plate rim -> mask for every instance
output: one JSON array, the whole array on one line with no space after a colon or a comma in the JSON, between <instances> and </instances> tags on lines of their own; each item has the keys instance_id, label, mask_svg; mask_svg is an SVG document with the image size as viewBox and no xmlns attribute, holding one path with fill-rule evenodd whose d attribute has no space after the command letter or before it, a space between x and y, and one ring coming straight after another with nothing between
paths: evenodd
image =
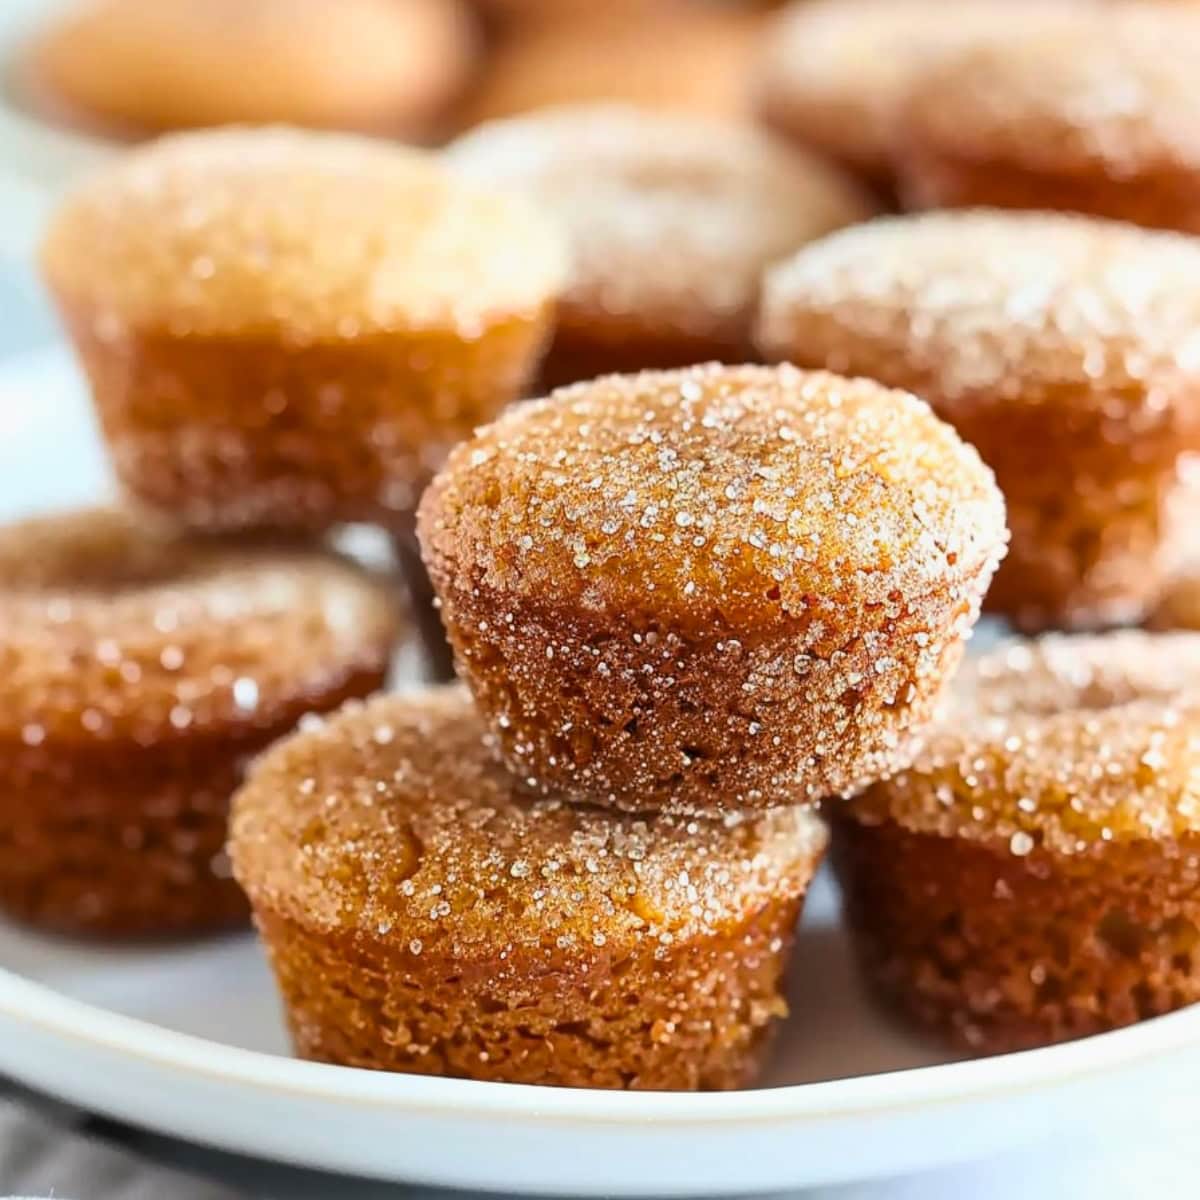
<instances>
[{"instance_id":1,"label":"plate rim","mask_svg":"<svg viewBox=\"0 0 1200 1200\"><path fill-rule=\"evenodd\" d=\"M617 1126L648 1119L678 1127L760 1125L908 1115L921 1108L984 1102L1035 1089L1073 1084L1151 1064L1170 1054L1200 1047L1200 1005L1120 1029L1049 1047L951 1063L769 1088L707 1093L638 1092L558 1088L377 1071L302 1060L236 1046L171 1029L70 997L0 966L0 1018L68 1043L84 1044L161 1070L256 1091L399 1112L482 1119L498 1116L539 1123Z\"/></svg>"}]
</instances>

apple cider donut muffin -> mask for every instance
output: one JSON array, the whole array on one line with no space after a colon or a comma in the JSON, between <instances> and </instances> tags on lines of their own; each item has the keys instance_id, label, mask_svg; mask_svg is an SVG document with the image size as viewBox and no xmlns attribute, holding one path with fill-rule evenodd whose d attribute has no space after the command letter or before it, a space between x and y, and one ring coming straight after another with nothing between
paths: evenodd
<instances>
[{"instance_id":1,"label":"apple cider donut muffin","mask_svg":"<svg viewBox=\"0 0 1200 1200\"><path fill-rule=\"evenodd\" d=\"M1102 1032L1200 1000L1200 635L1130 632L1082 638L1057 637L1009 645L967 666L957 682L944 719L911 769L871 788L837 813L835 856L864 971L882 996L906 1015L972 1050L997 1053Z\"/></svg>"},{"instance_id":2,"label":"apple cider donut muffin","mask_svg":"<svg viewBox=\"0 0 1200 1200\"><path fill-rule=\"evenodd\" d=\"M818 150L885 188L891 183L895 113L912 86L943 56L1014 27L1039 29L1078 20L1078 8L1066 0L1015 3L1011 0L962 0L949 6L945 0L797 0L772 20L765 35L755 91L758 113L769 126L800 144Z\"/></svg>"},{"instance_id":3,"label":"apple cider donut muffin","mask_svg":"<svg viewBox=\"0 0 1200 1200\"><path fill-rule=\"evenodd\" d=\"M347 135L245 129L177 135L126 155L79 189L62 206L43 245L43 268L89 375L99 415L121 483L142 503L204 531L259 526L321 530L336 522L362 520L394 527L410 520L416 498L448 448L522 391L537 366L564 271L564 251L554 231L526 203L456 180L429 155Z\"/></svg>"},{"instance_id":4,"label":"apple cider donut muffin","mask_svg":"<svg viewBox=\"0 0 1200 1200\"><path fill-rule=\"evenodd\" d=\"M255 543L239 546L173 537L115 510L89 510L23 521L0 530L0 909L41 927L95 935L183 934L244 921L247 909L224 858L228 804L248 759L312 711L324 711L382 686L396 629L396 602L387 589L344 560L326 552Z\"/></svg>"},{"instance_id":5,"label":"apple cider donut muffin","mask_svg":"<svg viewBox=\"0 0 1200 1200\"><path fill-rule=\"evenodd\" d=\"M260 760L235 802L230 849L236 875L248 894L279 985L297 1051L304 1057L358 1067L533 1084L665 1090L727 1089L747 1084L755 1074L773 1020L786 1012L781 983L801 902L825 847L826 833L817 816L791 807L714 823L662 815L642 818L525 795L494 757L482 723L463 689L451 687L350 706L323 726L288 739Z\"/></svg>"},{"instance_id":6,"label":"apple cider donut muffin","mask_svg":"<svg viewBox=\"0 0 1200 1200\"><path fill-rule=\"evenodd\" d=\"M467 85L475 57L474 31L463 0L252 0L79 0L32 48L30 68L35 88L79 118L131 134L239 123L285 122L296 125L370 130L420 137L430 132Z\"/></svg>"},{"instance_id":7,"label":"apple cider donut muffin","mask_svg":"<svg viewBox=\"0 0 1200 1200\"><path fill-rule=\"evenodd\" d=\"M741 362L754 356L749 330L764 268L805 242L869 214L864 197L832 168L788 149L749 127L616 105L565 107L483 126L451 147L452 162L472 180L523 190L566 225L573 259L570 281L559 308L557 332L543 375L550 386L616 371L687 365L710 360Z\"/></svg>"},{"instance_id":8,"label":"apple cider donut muffin","mask_svg":"<svg viewBox=\"0 0 1200 1200\"><path fill-rule=\"evenodd\" d=\"M868 377L921 394L993 467L1007 502L1013 544L987 603L1025 628L1102 626L1143 619L1190 544L1196 493L1191 464L1200 445L1200 241L1082 217L977 211L880 220L807 247L768 275L758 337L768 356Z\"/></svg>"},{"instance_id":9,"label":"apple cider donut muffin","mask_svg":"<svg viewBox=\"0 0 1200 1200\"><path fill-rule=\"evenodd\" d=\"M1003 505L989 470L919 399L866 381L781 368L709 366L604 378L515 409L455 451L421 503L418 531L459 667L493 729L511 771L551 795L628 810L715 813L801 802L853 791L902 763L944 679L955 666L1005 542Z\"/></svg>"},{"instance_id":10,"label":"apple cider donut muffin","mask_svg":"<svg viewBox=\"0 0 1200 1200\"><path fill-rule=\"evenodd\" d=\"M1200 14L1181 8L1137 6L1112 14L1102 13L1084 28L1033 37L1006 38L948 58L915 87L897 123L897 165L903 194L912 206L937 208L985 205L1008 208L1069 210L1193 233L1200 232L1200 79Z\"/></svg>"}]
</instances>

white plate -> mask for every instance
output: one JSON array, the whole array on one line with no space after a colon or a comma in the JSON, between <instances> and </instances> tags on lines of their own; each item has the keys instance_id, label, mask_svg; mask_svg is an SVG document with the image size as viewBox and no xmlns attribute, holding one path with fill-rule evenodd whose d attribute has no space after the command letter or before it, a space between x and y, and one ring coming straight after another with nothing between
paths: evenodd
<instances>
[{"instance_id":1,"label":"white plate","mask_svg":"<svg viewBox=\"0 0 1200 1200\"><path fill-rule=\"evenodd\" d=\"M560 1195L710 1194L774 1190L909 1171L968 1159L1033 1141L1190 1102L1200 1078L1200 1008L1120 1032L1042 1051L957 1063L901 1033L867 1004L852 970L832 887L822 880L809 905L792 979L793 1014L784 1028L764 1088L734 1094L686 1095L570 1091L374 1073L290 1060L266 966L249 934L178 948L85 948L0 926L0 1070L61 1097L154 1130L266 1158L387 1179ZM0 515L86 500L109 487L78 378L65 354L36 355L0 373Z\"/></svg>"}]
</instances>

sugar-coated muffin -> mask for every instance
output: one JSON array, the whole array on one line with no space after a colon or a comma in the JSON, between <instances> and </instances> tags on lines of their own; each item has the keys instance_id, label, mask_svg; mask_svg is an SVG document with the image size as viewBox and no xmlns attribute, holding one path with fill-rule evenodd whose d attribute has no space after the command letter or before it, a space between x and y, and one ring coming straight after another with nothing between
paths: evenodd
<instances>
[{"instance_id":1,"label":"sugar-coated muffin","mask_svg":"<svg viewBox=\"0 0 1200 1200\"><path fill-rule=\"evenodd\" d=\"M462 110L462 127L557 105L614 102L729 119L741 118L750 114L748 77L762 27L762 15L733 5L624 2L578 10L516 28L495 45L480 83Z\"/></svg>"},{"instance_id":2,"label":"sugar-coated muffin","mask_svg":"<svg viewBox=\"0 0 1200 1200\"><path fill-rule=\"evenodd\" d=\"M989 469L917 398L864 381L779 367L708 367L607 377L514 409L454 452L422 501L417 528L461 675L469 684L512 772L549 795L633 811L731 812L847 794L902 763L958 657L1005 543L1004 508Z\"/></svg>"},{"instance_id":3,"label":"sugar-coated muffin","mask_svg":"<svg viewBox=\"0 0 1200 1200\"><path fill-rule=\"evenodd\" d=\"M28 71L34 91L76 118L131 135L228 124L284 122L304 126L371 130L421 138L435 130L471 79L476 56L475 31L463 0L252 0L80 0L33 44Z\"/></svg>"},{"instance_id":4,"label":"sugar-coated muffin","mask_svg":"<svg viewBox=\"0 0 1200 1200\"><path fill-rule=\"evenodd\" d=\"M1032 1047L1105 1031L1200 1001L1200 729L1200 635L1131 633L1010 644L963 669L941 724L911 769L871 789L836 814L835 857L864 972L883 999L907 1017L978 1053Z\"/></svg>"},{"instance_id":5,"label":"sugar-coated muffin","mask_svg":"<svg viewBox=\"0 0 1200 1200\"><path fill-rule=\"evenodd\" d=\"M824 239L802 250L768 276L758 334L767 356L867 377L917 392L979 450L996 474L1007 503L1013 545L986 603L1026 628L1095 627L1142 620L1191 545L1196 485L1189 465L1200 445L1200 241L1083 217L975 211L880 220Z\"/></svg>"},{"instance_id":6,"label":"sugar-coated muffin","mask_svg":"<svg viewBox=\"0 0 1200 1200\"><path fill-rule=\"evenodd\" d=\"M641 818L525 795L495 759L483 725L462 688L379 698L285 741L264 756L236 800L230 848L236 876L247 891L279 985L297 1051L305 1057L358 1067L534 1084L672 1090L734 1088L753 1078L773 1020L786 1012L781 984L796 918L827 839L818 817L795 808L707 823L666 816Z\"/></svg>"},{"instance_id":7,"label":"sugar-coated muffin","mask_svg":"<svg viewBox=\"0 0 1200 1200\"><path fill-rule=\"evenodd\" d=\"M869 215L869 206L860 191L833 168L743 125L618 105L566 106L482 126L450 149L451 162L472 181L523 190L566 227L573 263L544 377L549 387L612 372L687 365L710 360L740 362L752 357L751 324L764 268L813 238Z\"/></svg>"},{"instance_id":8,"label":"sugar-coated muffin","mask_svg":"<svg viewBox=\"0 0 1200 1200\"><path fill-rule=\"evenodd\" d=\"M1200 53L1200 13L1177 6L1132 5L1097 17L1085 28L1032 37L1011 37L950 57L914 88L897 121L897 165L903 194L913 207L995 207L1069 210L1193 233L1200 232L1200 81L1194 66Z\"/></svg>"},{"instance_id":9,"label":"sugar-coated muffin","mask_svg":"<svg viewBox=\"0 0 1200 1200\"><path fill-rule=\"evenodd\" d=\"M200 530L264 527L322 529L341 521L374 521L392 528L408 526L416 498L448 448L522 392L539 361L566 266L557 232L525 202L457 180L430 155L349 135L244 129L176 135L129 154L80 187L57 212L42 247L42 268L84 363L118 478L140 502Z\"/></svg>"},{"instance_id":10,"label":"sugar-coated muffin","mask_svg":"<svg viewBox=\"0 0 1200 1200\"><path fill-rule=\"evenodd\" d=\"M912 87L941 57L999 34L1011 35L1014 28L1042 29L1080 20L1080 7L1065 0L1019 3L1008 0L962 0L951 7L943 0L796 0L775 17L764 33L760 60L754 76L755 104L762 119L779 132L842 163L884 187L891 185L895 113Z\"/></svg>"},{"instance_id":11,"label":"sugar-coated muffin","mask_svg":"<svg viewBox=\"0 0 1200 1200\"><path fill-rule=\"evenodd\" d=\"M192 541L166 534L118 510L88 510L28 520L0 529L0 910L44 928L95 935L159 935L198 932L246 920L246 906L224 856L229 801L248 760L310 712L327 710L381 687L397 630L397 602L388 589L336 555L296 547Z\"/></svg>"}]
</instances>

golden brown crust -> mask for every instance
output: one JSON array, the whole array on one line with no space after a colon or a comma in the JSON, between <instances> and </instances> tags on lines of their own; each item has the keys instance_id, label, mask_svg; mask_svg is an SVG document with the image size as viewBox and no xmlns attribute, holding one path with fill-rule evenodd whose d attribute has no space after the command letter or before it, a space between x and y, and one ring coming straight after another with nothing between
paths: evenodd
<instances>
[{"instance_id":1,"label":"golden brown crust","mask_svg":"<svg viewBox=\"0 0 1200 1200\"><path fill-rule=\"evenodd\" d=\"M1200 231L1200 140L1195 132L1200 114L1200 87L1193 67L1200 44L1200 19L1182 9L1141 12L1134 6L1070 31L1001 39L945 60L914 87L897 123L897 163L903 189L913 204L934 207L983 205L1048 209L1059 208L1188 232Z\"/></svg>"},{"instance_id":2,"label":"golden brown crust","mask_svg":"<svg viewBox=\"0 0 1200 1200\"><path fill-rule=\"evenodd\" d=\"M251 13L241 0L88 0L51 27L32 48L32 66L40 85L84 117L135 133L246 123L286 122L294 125L367 129L414 136L424 136L466 86L475 57L473 29L465 6L457 0L343 0L333 7L322 0L256 0Z\"/></svg>"},{"instance_id":3,"label":"golden brown crust","mask_svg":"<svg viewBox=\"0 0 1200 1200\"><path fill-rule=\"evenodd\" d=\"M870 214L863 194L834 170L743 125L614 105L576 105L483 126L451 146L450 160L468 179L525 192L566 226L573 261L569 284L560 302L556 339L544 372L552 383L565 383L614 371L687 365L713 359L736 362L752 357L750 325L764 268L809 240Z\"/></svg>"},{"instance_id":4,"label":"golden brown crust","mask_svg":"<svg viewBox=\"0 0 1200 1200\"><path fill-rule=\"evenodd\" d=\"M758 341L769 356L868 376L922 394L992 465L1008 503L1014 545L987 603L1028 627L1097 625L1142 619L1183 553L1194 488L1184 467L1200 441L1197 369L1200 255L1192 240L1087 218L978 211L881 220L831 236L804 249L767 277Z\"/></svg>"},{"instance_id":5,"label":"golden brown crust","mask_svg":"<svg viewBox=\"0 0 1200 1200\"><path fill-rule=\"evenodd\" d=\"M893 128L896 112L909 90L941 57L988 38L1023 27L1046 28L1080 19L1075 5L1067 2L1015 4L1010 0L977 0L957 3L951 16L942 0L807 0L787 6L773 21L763 39L763 51L756 73L756 106L763 121L786 136L818 150L877 181L888 182L892 174Z\"/></svg>"},{"instance_id":6,"label":"golden brown crust","mask_svg":"<svg viewBox=\"0 0 1200 1200\"><path fill-rule=\"evenodd\" d=\"M905 831L893 823L871 826L838 822L835 829L834 855L862 968L882 1001L909 1019L974 1054L1026 1049L1107 1031L1200 1002L1200 872L1200 839L1190 836L1168 847L1145 843L1091 850L1068 876L1036 856L1016 857L1006 852Z\"/></svg>"},{"instance_id":7,"label":"golden brown crust","mask_svg":"<svg viewBox=\"0 0 1200 1200\"><path fill-rule=\"evenodd\" d=\"M1200 937L1200 780L1195 767L1200 735L1200 636L1130 633L1088 638L1055 637L1009 645L971 664L959 677L944 716L910 769L867 790L846 809L839 830L839 868L867 971L878 987L909 1014L973 1048L999 1051L1080 1036L1161 1013L1200 998L1200 966L1191 953Z\"/></svg>"},{"instance_id":8,"label":"golden brown crust","mask_svg":"<svg viewBox=\"0 0 1200 1200\"><path fill-rule=\"evenodd\" d=\"M522 203L475 190L416 152L344 136L241 130L173 137L127 157L65 202L42 248L45 273L84 361L121 483L142 502L206 531L252 526L321 529L340 521L402 522L447 448L525 389L550 330L553 298L563 276L563 248L556 233Z\"/></svg>"},{"instance_id":9,"label":"golden brown crust","mask_svg":"<svg viewBox=\"0 0 1200 1200\"><path fill-rule=\"evenodd\" d=\"M516 409L456 451L422 503L418 532L457 658L514 771L550 792L636 810L714 811L813 800L860 785L902 753L962 643L1004 544L1003 508L986 469L919 401L868 382L782 368L712 366L598 380Z\"/></svg>"},{"instance_id":10,"label":"golden brown crust","mask_svg":"<svg viewBox=\"0 0 1200 1200\"><path fill-rule=\"evenodd\" d=\"M311 711L324 711L382 685L397 627L396 601L389 591L334 555L295 548L191 542L157 531L113 509L23 521L0 531L0 796L6 811L0 825L0 905L38 925L93 934L177 933L226 924L245 915L222 853L227 806L246 761Z\"/></svg>"},{"instance_id":11,"label":"golden brown crust","mask_svg":"<svg viewBox=\"0 0 1200 1200\"><path fill-rule=\"evenodd\" d=\"M286 741L260 760L236 801L230 848L236 874L252 901L284 996L298 1050L311 1057L375 1068L576 1086L685 1088L735 1086L749 1077L769 1019L784 1011L779 986L792 923L824 847L825 833L816 817L794 809L712 823L662 816L644 819L525 796L495 759L483 726L462 688L380 698Z\"/></svg>"}]
</instances>

